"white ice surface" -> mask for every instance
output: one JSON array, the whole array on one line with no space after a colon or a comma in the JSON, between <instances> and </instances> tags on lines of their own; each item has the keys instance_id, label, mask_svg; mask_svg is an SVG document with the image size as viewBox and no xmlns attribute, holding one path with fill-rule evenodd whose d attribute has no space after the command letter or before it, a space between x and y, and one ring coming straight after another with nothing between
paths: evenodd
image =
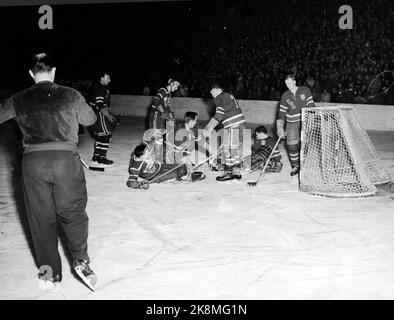
<instances>
[{"instance_id":1,"label":"white ice surface","mask_svg":"<svg viewBox=\"0 0 394 320\"><path fill-rule=\"evenodd\" d=\"M192 184L180 183L153 184L148 191L137 191L126 188L127 170L130 152L143 135L143 120L124 119L115 133L107 156L115 161L115 165L103 173L85 171L89 197L87 211L90 219L89 252L92 261L91 265L98 277L97 292L92 292L73 276L62 246L59 247L63 263L63 282L58 290L42 290L38 285L27 225L24 217L20 180L12 137L7 136L7 124L0 130L0 299L394 299L394 194L380 193L374 197L358 199L339 199L319 197L299 192L297 179L289 177L289 164L285 155L285 166L281 173L264 175L262 183L254 188L247 187L245 182L252 177L244 177L243 181L220 184L215 181L216 173L209 172L206 180ZM394 177L394 132L368 132L388 172ZM80 153L85 160L90 160L93 148L92 139L86 134L80 137Z\"/></svg>"}]
</instances>

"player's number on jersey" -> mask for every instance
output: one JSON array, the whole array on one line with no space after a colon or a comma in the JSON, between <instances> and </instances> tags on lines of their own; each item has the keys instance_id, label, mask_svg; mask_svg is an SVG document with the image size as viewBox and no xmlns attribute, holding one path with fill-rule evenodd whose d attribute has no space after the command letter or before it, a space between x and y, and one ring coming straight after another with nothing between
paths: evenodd
<instances>
[{"instance_id":1,"label":"player's number on jersey","mask_svg":"<svg viewBox=\"0 0 394 320\"><path fill-rule=\"evenodd\" d=\"M41 14L41 15L38 22L39 28L43 30L48 29L53 29L53 11L51 6L47 5L43 5L39 7L38 13Z\"/></svg>"}]
</instances>

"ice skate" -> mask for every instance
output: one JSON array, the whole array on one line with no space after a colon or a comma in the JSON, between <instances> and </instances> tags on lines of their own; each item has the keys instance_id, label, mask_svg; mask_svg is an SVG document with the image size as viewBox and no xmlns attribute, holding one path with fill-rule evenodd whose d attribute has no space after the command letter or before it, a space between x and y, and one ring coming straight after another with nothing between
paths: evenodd
<instances>
[{"instance_id":1,"label":"ice skate","mask_svg":"<svg viewBox=\"0 0 394 320\"><path fill-rule=\"evenodd\" d=\"M299 167L293 167L290 173L291 177L292 176L298 175L299 171Z\"/></svg>"},{"instance_id":2,"label":"ice skate","mask_svg":"<svg viewBox=\"0 0 394 320\"><path fill-rule=\"evenodd\" d=\"M94 165L105 167L109 167L113 165L113 161L108 159L104 157L102 157L94 156L92 159Z\"/></svg>"},{"instance_id":3,"label":"ice skate","mask_svg":"<svg viewBox=\"0 0 394 320\"><path fill-rule=\"evenodd\" d=\"M97 282L97 277L86 261L82 260L77 260L73 262L73 267L78 276L82 279L85 284L93 291L95 291L95 286Z\"/></svg>"}]
</instances>

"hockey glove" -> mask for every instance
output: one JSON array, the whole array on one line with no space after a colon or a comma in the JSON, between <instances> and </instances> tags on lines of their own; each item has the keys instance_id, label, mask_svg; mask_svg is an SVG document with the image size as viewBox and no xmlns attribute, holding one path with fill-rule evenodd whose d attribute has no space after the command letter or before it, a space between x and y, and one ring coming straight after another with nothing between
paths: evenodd
<instances>
[{"instance_id":1,"label":"hockey glove","mask_svg":"<svg viewBox=\"0 0 394 320\"><path fill-rule=\"evenodd\" d=\"M130 177L126 183L129 188L134 189L148 189L149 187L149 182L146 180L139 181L132 179L130 179Z\"/></svg>"},{"instance_id":2,"label":"hockey glove","mask_svg":"<svg viewBox=\"0 0 394 320\"><path fill-rule=\"evenodd\" d=\"M104 107L100 109L100 113L101 113L112 123L116 123L117 121L116 117L110 113L109 109L106 107Z\"/></svg>"}]
</instances>

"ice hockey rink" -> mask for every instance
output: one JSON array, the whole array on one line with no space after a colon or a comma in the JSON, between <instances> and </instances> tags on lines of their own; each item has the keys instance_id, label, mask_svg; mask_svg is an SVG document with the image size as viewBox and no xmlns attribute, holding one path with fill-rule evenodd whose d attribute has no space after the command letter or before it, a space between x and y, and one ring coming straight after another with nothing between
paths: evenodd
<instances>
[{"instance_id":1,"label":"ice hockey rink","mask_svg":"<svg viewBox=\"0 0 394 320\"><path fill-rule=\"evenodd\" d=\"M0 299L253 299L394 299L394 194L379 191L375 197L341 199L316 196L299 192L297 179L289 176L289 165L282 143L280 147L284 161L284 170L278 174L265 174L259 184L253 188L247 186L248 175L240 182L217 183L214 178L219 174L208 170L205 166L201 170L207 172L207 179L193 183L179 183L169 182L158 185L151 185L149 190L131 190L126 187L128 162L131 151L140 140L144 131L143 118L124 117L111 142L108 157L115 161L115 165L104 172L85 171L89 197L87 210L90 220L89 253L92 261L91 265L99 279L96 292L92 292L72 274L70 265L61 243L59 244L63 265L63 279L60 288L49 290L38 286L37 272L24 209L19 167L20 139L15 133L13 122L8 122L0 127ZM368 131L369 135L387 171L394 178L394 132ZM84 160L91 160L93 141L87 133L80 137L79 151Z\"/></svg>"}]
</instances>

